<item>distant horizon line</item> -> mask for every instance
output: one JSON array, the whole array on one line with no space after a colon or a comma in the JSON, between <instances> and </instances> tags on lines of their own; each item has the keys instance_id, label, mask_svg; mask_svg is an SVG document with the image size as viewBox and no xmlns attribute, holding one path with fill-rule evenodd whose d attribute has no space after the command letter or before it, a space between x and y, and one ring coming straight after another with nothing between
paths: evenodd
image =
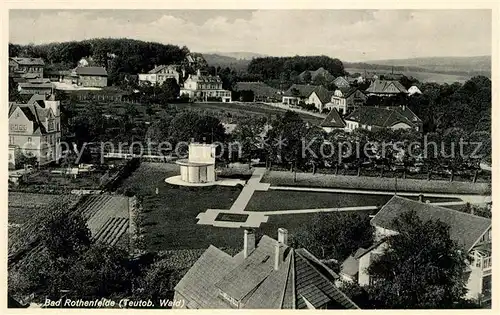
<instances>
[{"instance_id":1,"label":"distant horizon line","mask_svg":"<svg viewBox=\"0 0 500 315\"><path fill-rule=\"evenodd\" d=\"M424 56L408 57L386 58L378 59L356 60L349 60L323 53L317 54L306 54L284 55L281 56L249 51L205 51L200 54L211 54L224 56L233 58L237 60L250 60L254 58L240 58L224 55L225 54L239 54L260 55L255 57L255 58L278 57L293 57L297 56L301 57L314 56L325 56L338 59L344 62L351 63L370 63L384 61L398 61L416 59L443 58L472 58L487 57L492 58L492 54L482 55L461 55L457 56L449 55L440 55ZM139 39L123 37L96 37L92 38L67 41L39 43L35 44L36 43L16 43L9 41L9 44L24 46L32 45L36 46L70 42L79 42L88 40L103 39L119 39L134 40L138 41L156 43L164 45L174 45L180 47L186 46L189 49L188 45L182 45L171 43L164 43L157 41L148 41ZM190 51L192 53L197 53L197 51Z\"/></svg>"}]
</instances>

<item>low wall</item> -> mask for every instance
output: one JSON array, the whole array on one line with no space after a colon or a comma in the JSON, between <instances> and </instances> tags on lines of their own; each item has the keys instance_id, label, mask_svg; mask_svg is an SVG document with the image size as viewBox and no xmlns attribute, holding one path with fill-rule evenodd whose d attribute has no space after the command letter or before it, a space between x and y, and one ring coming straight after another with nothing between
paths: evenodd
<instances>
[{"instance_id":1,"label":"low wall","mask_svg":"<svg viewBox=\"0 0 500 315\"><path fill-rule=\"evenodd\" d=\"M432 193L465 194L475 194L482 195L491 194L491 183L452 182L439 180L427 180L392 178L386 178L359 176L352 176L321 174L301 173L296 173L296 182L294 182L294 173L283 171L268 171L262 180L262 182L270 183L274 186L298 186L351 189L368 190L393 191Z\"/></svg>"}]
</instances>

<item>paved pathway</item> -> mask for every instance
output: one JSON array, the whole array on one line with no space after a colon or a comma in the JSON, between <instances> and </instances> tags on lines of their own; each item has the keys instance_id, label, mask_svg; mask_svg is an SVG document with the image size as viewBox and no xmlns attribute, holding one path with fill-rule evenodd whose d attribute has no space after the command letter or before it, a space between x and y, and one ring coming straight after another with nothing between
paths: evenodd
<instances>
[{"instance_id":1,"label":"paved pathway","mask_svg":"<svg viewBox=\"0 0 500 315\"><path fill-rule=\"evenodd\" d=\"M255 168L254 172L231 207L229 211L244 211L253 194L255 190L262 190L262 189L266 190L270 185L262 185L260 182L266 171L266 168Z\"/></svg>"},{"instance_id":2,"label":"paved pathway","mask_svg":"<svg viewBox=\"0 0 500 315\"><path fill-rule=\"evenodd\" d=\"M197 224L206 225L210 225L218 227L235 228L247 227L258 228L262 223L266 223L270 215L299 214L344 211L365 211L376 210L378 206L364 206L335 208L298 209L269 211L245 211L245 209L255 191L280 190L323 192L340 193L363 194L391 195L395 192L385 191L362 190L348 189L324 188L298 187L280 186L272 186L268 183L260 183L261 179L266 172L266 168L255 168L252 175L233 204L230 209L208 209L204 212L198 214L197 218L198 220ZM441 206L462 205L467 202L472 203L482 203L490 201L492 196L464 195L425 193L424 197L456 198L462 201L458 201L431 203L434 205ZM220 213L235 213L248 215L246 222L240 222L218 221L215 220ZM398 195L403 196L418 196L420 193L403 192L399 192Z\"/></svg>"},{"instance_id":3,"label":"paved pathway","mask_svg":"<svg viewBox=\"0 0 500 315\"><path fill-rule=\"evenodd\" d=\"M394 192L386 191L363 190L349 189L325 188L302 187L280 186L270 186L269 189L276 190L308 191L313 192L329 192L340 193L363 194L390 195L394 195ZM491 196L471 195L442 194L438 193L425 193L423 198L427 197L448 198L455 198L463 200L463 202L468 202L474 204L484 203L491 202ZM411 192L398 192L397 195L402 196L419 196L421 193Z\"/></svg>"}]
</instances>

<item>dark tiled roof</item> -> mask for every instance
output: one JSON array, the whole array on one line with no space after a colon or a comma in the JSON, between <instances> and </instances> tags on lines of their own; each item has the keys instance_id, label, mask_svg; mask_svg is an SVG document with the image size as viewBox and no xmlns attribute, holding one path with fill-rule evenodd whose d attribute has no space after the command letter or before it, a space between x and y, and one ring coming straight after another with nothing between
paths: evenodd
<instances>
[{"instance_id":1,"label":"dark tiled roof","mask_svg":"<svg viewBox=\"0 0 500 315\"><path fill-rule=\"evenodd\" d=\"M414 210L418 216L422 221L434 220L438 220L450 226L450 238L454 240L467 251L471 249L479 239L491 226L491 219L481 217L450 209L407 199L395 195L391 200L386 203L371 221L372 225L391 230L395 230L393 222L400 214L406 211Z\"/></svg>"},{"instance_id":2,"label":"dark tiled roof","mask_svg":"<svg viewBox=\"0 0 500 315\"><path fill-rule=\"evenodd\" d=\"M386 80L378 80L378 79L373 81L366 91L368 93L378 93L385 94L389 93L393 94L402 93L408 93L407 89L398 81ZM391 88L395 88L395 91L390 91Z\"/></svg>"},{"instance_id":3,"label":"dark tiled roof","mask_svg":"<svg viewBox=\"0 0 500 315\"><path fill-rule=\"evenodd\" d=\"M254 92L255 96L274 97L280 97L282 96L278 94L279 90L272 87L262 82L237 82L235 85L234 90L237 91L250 90Z\"/></svg>"},{"instance_id":4,"label":"dark tiled roof","mask_svg":"<svg viewBox=\"0 0 500 315\"><path fill-rule=\"evenodd\" d=\"M310 94L319 86L313 85L294 84L283 94L286 96L296 96L304 98L306 98L310 96ZM295 89L298 91L298 95L296 95L291 91Z\"/></svg>"},{"instance_id":5,"label":"dark tiled roof","mask_svg":"<svg viewBox=\"0 0 500 315\"><path fill-rule=\"evenodd\" d=\"M75 70L76 74L78 75L97 76L107 76L107 72L105 68L101 67L77 67Z\"/></svg>"},{"instance_id":6,"label":"dark tiled roof","mask_svg":"<svg viewBox=\"0 0 500 315\"><path fill-rule=\"evenodd\" d=\"M394 106L395 107L382 107L364 106L360 106L345 118L345 120L354 121L365 125L383 127L390 127L398 123L405 123L411 126L421 123L421 120L407 107L403 108Z\"/></svg>"},{"instance_id":7,"label":"dark tiled roof","mask_svg":"<svg viewBox=\"0 0 500 315\"><path fill-rule=\"evenodd\" d=\"M328 115L323 121L320 126L323 127L339 128L343 128L345 127L345 123L344 121L338 112L335 108L332 108L332 109Z\"/></svg>"},{"instance_id":8,"label":"dark tiled roof","mask_svg":"<svg viewBox=\"0 0 500 315\"><path fill-rule=\"evenodd\" d=\"M351 87L347 88L345 87L341 87L337 89L340 90L342 94L342 98L347 98L357 91L357 88L355 87Z\"/></svg>"},{"instance_id":9,"label":"dark tiled roof","mask_svg":"<svg viewBox=\"0 0 500 315\"><path fill-rule=\"evenodd\" d=\"M21 65L42 65L43 67L44 63L44 62L42 58L26 58L14 57L9 58Z\"/></svg>"},{"instance_id":10,"label":"dark tiled roof","mask_svg":"<svg viewBox=\"0 0 500 315\"><path fill-rule=\"evenodd\" d=\"M321 263L311 254L303 249L296 250L281 243L283 259L278 270L274 270L274 263L277 241L267 236L263 236L255 250L244 260L241 252L233 258L212 246L206 251L178 284L175 289L189 301L195 301L190 307L205 308L231 308L230 304L217 295L221 291L238 301L243 308L260 308L275 309L286 308L290 309L307 308L307 304L304 299L316 307L323 306L326 302L330 307L347 308L359 308L335 286L334 280L339 277Z\"/></svg>"},{"instance_id":11,"label":"dark tiled roof","mask_svg":"<svg viewBox=\"0 0 500 315\"><path fill-rule=\"evenodd\" d=\"M45 96L41 95L33 95L27 104L19 104L15 103L9 104L9 118L16 108L20 108L29 121L33 123L33 130L35 134L45 134L48 132L42 122L45 120L50 113L50 109L45 107Z\"/></svg>"},{"instance_id":12,"label":"dark tiled roof","mask_svg":"<svg viewBox=\"0 0 500 315\"><path fill-rule=\"evenodd\" d=\"M215 308L231 308L228 304L218 297L219 292L213 285L236 266L231 256L222 251L214 246L210 246L190 269L177 285L174 289L183 296L188 298L195 305L187 305L188 307L197 308L204 308L208 309Z\"/></svg>"},{"instance_id":13,"label":"dark tiled roof","mask_svg":"<svg viewBox=\"0 0 500 315\"><path fill-rule=\"evenodd\" d=\"M148 72L150 74L155 74L162 70L166 68L170 68L177 71L178 66L172 65L159 65L161 66L157 66L153 69Z\"/></svg>"}]
</instances>

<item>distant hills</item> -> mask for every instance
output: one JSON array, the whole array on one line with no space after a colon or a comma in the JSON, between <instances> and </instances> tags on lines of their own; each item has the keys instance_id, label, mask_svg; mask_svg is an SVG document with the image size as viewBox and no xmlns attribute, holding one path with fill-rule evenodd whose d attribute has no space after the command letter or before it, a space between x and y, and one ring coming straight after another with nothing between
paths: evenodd
<instances>
[{"instance_id":1,"label":"distant hills","mask_svg":"<svg viewBox=\"0 0 500 315\"><path fill-rule=\"evenodd\" d=\"M384 72L393 70L397 72L410 73L421 72L457 75L468 77L479 75L491 77L491 56L475 56L471 57L424 57L401 59L375 60L363 62L343 62L345 69L351 69L373 71L382 71ZM215 53L205 53L204 55L209 65L233 68L238 71L242 71L246 70L248 65L253 58L266 57L266 55L249 52L217 52Z\"/></svg>"},{"instance_id":2,"label":"distant hills","mask_svg":"<svg viewBox=\"0 0 500 315\"><path fill-rule=\"evenodd\" d=\"M491 73L491 56L473 56L471 57L426 57L402 59L378 60L368 61L362 63L377 65L415 68L412 70L417 70L416 67L430 72L449 73L477 74L490 75Z\"/></svg>"},{"instance_id":3,"label":"distant hills","mask_svg":"<svg viewBox=\"0 0 500 315\"><path fill-rule=\"evenodd\" d=\"M249 52L207 52L209 53L204 53L204 55L206 54L213 55L217 55L223 57L228 57L233 58L239 60L252 60L253 58L266 57L268 56L266 55L257 53Z\"/></svg>"}]
</instances>

